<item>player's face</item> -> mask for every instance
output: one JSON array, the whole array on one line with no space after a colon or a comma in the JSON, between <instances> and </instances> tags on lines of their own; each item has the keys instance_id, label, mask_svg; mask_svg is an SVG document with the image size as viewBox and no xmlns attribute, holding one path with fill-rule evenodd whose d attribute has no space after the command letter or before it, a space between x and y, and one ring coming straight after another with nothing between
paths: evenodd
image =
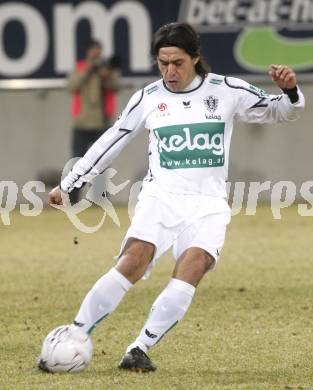
<instances>
[{"instance_id":1,"label":"player's face","mask_svg":"<svg viewBox=\"0 0 313 390\"><path fill-rule=\"evenodd\" d=\"M179 92L184 90L192 81L196 75L195 66L198 61L199 61L199 57L193 58L182 49L177 47L164 47L160 48L157 59L159 69L164 80L168 88L174 92Z\"/></svg>"}]
</instances>

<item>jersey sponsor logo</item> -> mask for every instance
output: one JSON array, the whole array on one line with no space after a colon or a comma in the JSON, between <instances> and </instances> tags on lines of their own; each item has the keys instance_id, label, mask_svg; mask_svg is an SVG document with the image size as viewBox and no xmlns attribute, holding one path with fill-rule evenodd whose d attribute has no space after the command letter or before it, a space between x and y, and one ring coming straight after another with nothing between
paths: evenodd
<instances>
[{"instance_id":1,"label":"jersey sponsor logo","mask_svg":"<svg viewBox=\"0 0 313 390\"><path fill-rule=\"evenodd\" d=\"M159 103L158 105L158 109L163 112L164 111L167 109L167 105L164 103Z\"/></svg>"},{"instance_id":2,"label":"jersey sponsor logo","mask_svg":"<svg viewBox=\"0 0 313 390\"><path fill-rule=\"evenodd\" d=\"M221 120L221 118L222 120L221 115L209 114L210 115L206 114L205 113L205 118L209 120L213 120L211 119L217 120Z\"/></svg>"},{"instance_id":3,"label":"jersey sponsor logo","mask_svg":"<svg viewBox=\"0 0 313 390\"><path fill-rule=\"evenodd\" d=\"M160 163L161 167L168 169L199 168L224 166L224 133L225 123L206 123L187 124L167 126L154 129L154 133L158 141L158 149L160 156Z\"/></svg>"},{"instance_id":4,"label":"jersey sponsor logo","mask_svg":"<svg viewBox=\"0 0 313 390\"><path fill-rule=\"evenodd\" d=\"M218 106L219 99L215 96L211 95L203 99L206 108L210 111L208 112L215 112Z\"/></svg>"}]
</instances>

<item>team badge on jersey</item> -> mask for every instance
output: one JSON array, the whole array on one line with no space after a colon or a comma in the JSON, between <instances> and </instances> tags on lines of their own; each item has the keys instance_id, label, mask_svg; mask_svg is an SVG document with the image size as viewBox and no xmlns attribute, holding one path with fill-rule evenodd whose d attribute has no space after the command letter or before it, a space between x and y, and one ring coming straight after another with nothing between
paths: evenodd
<instances>
[{"instance_id":1,"label":"team badge on jersey","mask_svg":"<svg viewBox=\"0 0 313 390\"><path fill-rule=\"evenodd\" d=\"M204 102L205 106L211 113L215 112L218 106L218 102L219 102L218 98L215 96L211 95L205 98L204 97Z\"/></svg>"}]
</instances>

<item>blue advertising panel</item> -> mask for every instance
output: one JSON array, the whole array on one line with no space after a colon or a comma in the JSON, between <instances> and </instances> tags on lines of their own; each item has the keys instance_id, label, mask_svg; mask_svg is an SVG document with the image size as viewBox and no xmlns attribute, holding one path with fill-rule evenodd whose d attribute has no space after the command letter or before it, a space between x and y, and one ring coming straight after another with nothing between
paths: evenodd
<instances>
[{"instance_id":1,"label":"blue advertising panel","mask_svg":"<svg viewBox=\"0 0 313 390\"><path fill-rule=\"evenodd\" d=\"M300 74L309 75L313 73L313 0L260 0L256 1L232 0L163 0L154 1L144 0L139 1L133 0L71 1L32 0L34 1L2 1L0 5L0 79L55 79L62 78L73 69L76 58L82 56L82 48L87 39L92 36L101 42L107 59L115 55L120 59L123 75L128 77L153 76L158 73L149 56L150 42L154 31L163 24L175 21L185 21L193 25L201 37L204 55L214 72L223 74L244 75L264 75L270 63L282 63L291 65Z\"/></svg>"}]
</instances>

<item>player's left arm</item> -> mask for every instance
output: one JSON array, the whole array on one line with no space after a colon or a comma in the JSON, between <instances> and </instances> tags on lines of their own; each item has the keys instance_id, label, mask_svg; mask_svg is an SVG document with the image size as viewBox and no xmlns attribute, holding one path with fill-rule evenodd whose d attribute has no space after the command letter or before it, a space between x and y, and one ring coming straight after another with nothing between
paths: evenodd
<instances>
[{"instance_id":1,"label":"player's left arm","mask_svg":"<svg viewBox=\"0 0 313 390\"><path fill-rule=\"evenodd\" d=\"M297 87L297 83L296 74L293 69L285 65L280 65L272 64L271 66L270 64L269 74L271 77L274 83L282 90L288 90L286 91L293 89Z\"/></svg>"},{"instance_id":2,"label":"player's left arm","mask_svg":"<svg viewBox=\"0 0 313 390\"><path fill-rule=\"evenodd\" d=\"M278 95L269 95L264 91L247 83L242 80L231 78L225 81L230 86L237 89L238 97L238 104L235 118L246 122L265 123L269 123L287 121L293 121L299 118L300 111L305 107L305 99L297 83L296 75L293 69L285 65L278 65L272 64L269 70L269 73L273 81L283 92Z\"/></svg>"}]
</instances>

